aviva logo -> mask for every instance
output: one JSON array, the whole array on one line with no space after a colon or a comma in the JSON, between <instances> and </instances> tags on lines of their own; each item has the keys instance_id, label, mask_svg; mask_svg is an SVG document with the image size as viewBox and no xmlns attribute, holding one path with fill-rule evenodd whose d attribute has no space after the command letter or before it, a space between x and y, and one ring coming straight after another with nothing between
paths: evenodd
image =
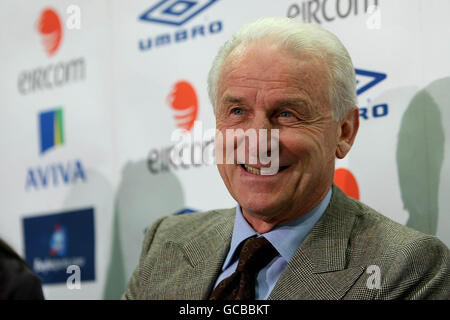
<instances>
[{"instance_id":1,"label":"aviva logo","mask_svg":"<svg viewBox=\"0 0 450 320\"><path fill-rule=\"evenodd\" d=\"M83 164L80 159L64 160L61 159L56 162L50 163L42 163L28 168L26 173L25 184L26 191L47 189L49 187L57 187L65 185L72 185L81 182L87 182L87 179ZM40 153L42 157L41 161L45 161L44 153L53 148L64 144L63 108L57 108L51 110L45 111L38 114L40 141Z\"/></svg>"},{"instance_id":2,"label":"aviva logo","mask_svg":"<svg viewBox=\"0 0 450 320\"><path fill-rule=\"evenodd\" d=\"M39 117L40 131L40 153L42 154L53 147L62 145L64 142L63 119L63 112L62 108L56 109L40 113Z\"/></svg>"}]
</instances>

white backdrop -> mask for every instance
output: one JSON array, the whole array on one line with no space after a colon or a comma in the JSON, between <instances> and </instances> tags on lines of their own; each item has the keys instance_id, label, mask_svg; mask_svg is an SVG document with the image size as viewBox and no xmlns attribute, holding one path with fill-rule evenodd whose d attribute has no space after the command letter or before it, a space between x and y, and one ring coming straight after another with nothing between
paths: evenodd
<instances>
[{"instance_id":1,"label":"white backdrop","mask_svg":"<svg viewBox=\"0 0 450 320\"><path fill-rule=\"evenodd\" d=\"M450 9L450 0L345 1L270 0L164 1L137 0L133 1L1 1L0 97L1 201L0 236L25 257L23 218L89 207L95 208L95 281L82 282L81 289L69 290L65 283L43 285L47 299L118 299L137 263L145 228L160 216L173 214L184 209L203 210L236 205L223 184L215 167L204 165L186 168L164 168L164 150L174 145L170 135L177 127L176 115L187 114L188 109L176 110L171 106L178 103L167 98L172 94L182 107L192 103L192 95L197 97L197 117L205 129L214 128L215 121L206 90L207 73L218 48L242 25L264 16L289 16L298 20L321 24L339 37L350 52L355 68L366 72L357 74L359 90L374 80L378 73L386 77L358 95L359 106L364 109L356 144L347 158L337 163L337 168L347 168L356 179L361 200L387 216L403 224L413 223L413 216L417 217L415 227L436 235L450 246L450 180L450 128L446 124L450 123L450 23L446 16ZM56 108L63 109L64 142L43 153L39 149L39 113ZM55 52L49 56L38 28L38 21L45 8L51 8L61 20L61 39ZM59 174L61 166L69 171L77 160L81 163L85 179L65 179ZM21 94L19 82L24 72L36 83L42 83L41 87ZM58 64L66 71L64 84L45 87L45 79L54 79ZM30 169L36 176L45 171L48 175L47 185L29 183ZM79 8L79 28L73 28L71 4ZM70 61L82 59L78 78L70 70ZM193 90L173 92L180 81L188 82ZM48 75L35 73L36 69L50 70Z\"/></svg>"}]
</instances>

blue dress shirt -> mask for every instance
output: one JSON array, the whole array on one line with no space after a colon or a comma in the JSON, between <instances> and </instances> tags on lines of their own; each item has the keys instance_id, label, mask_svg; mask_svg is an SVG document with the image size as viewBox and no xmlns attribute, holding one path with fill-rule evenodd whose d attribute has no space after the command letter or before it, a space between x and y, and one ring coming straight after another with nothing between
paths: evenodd
<instances>
[{"instance_id":1,"label":"blue dress shirt","mask_svg":"<svg viewBox=\"0 0 450 320\"><path fill-rule=\"evenodd\" d=\"M253 236L264 236L275 248L279 254L259 272L256 279L255 300L266 300L270 294L286 266L303 241L326 210L330 201L332 192L331 188L321 203L309 212L295 220L285 224L278 225L270 231L261 235L256 232L243 217L239 203L237 204L235 222L229 251L222 267L222 271L216 281L214 288L224 279L230 276L236 270L239 257L239 252L236 251L240 243Z\"/></svg>"}]
</instances>

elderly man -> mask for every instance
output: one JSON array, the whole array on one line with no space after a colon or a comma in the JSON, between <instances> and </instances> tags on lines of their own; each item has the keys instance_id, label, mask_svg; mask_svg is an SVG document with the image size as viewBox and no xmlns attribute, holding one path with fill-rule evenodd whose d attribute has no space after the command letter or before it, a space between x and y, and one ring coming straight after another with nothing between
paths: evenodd
<instances>
[{"instance_id":1,"label":"elderly man","mask_svg":"<svg viewBox=\"0 0 450 320\"><path fill-rule=\"evenodd\" d=\"M304 24L285 18L264 18L248 25L235 34L219 51L209 74L209 92L215 111L217 132L233 129L255 129L278 133L278 171L263 173L267 165L258 160L252 163L236 160L232 163L219 161L218 168L225 185L238 204L234 209L212 211L158 219L148 231L143 246L140 261L123 296L129 299L450 299L450 272L449 249L439 240L396 223L363 204L346 196L333 182L335 157L344 158L353 144L359 126L354 69L347 51L335 36L317 25ZM218 148L235 142L234 138Z\"/></svg>"}]
</instances>

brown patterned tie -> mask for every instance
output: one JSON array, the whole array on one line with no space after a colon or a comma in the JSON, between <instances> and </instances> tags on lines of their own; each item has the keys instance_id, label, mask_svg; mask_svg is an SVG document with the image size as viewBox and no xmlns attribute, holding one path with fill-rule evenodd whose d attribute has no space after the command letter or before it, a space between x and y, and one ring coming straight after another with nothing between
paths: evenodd
<instances>
[{"instance_id":1,"label":"brown patterned tie","mask_svg":"<svg viewBox=\"0 0 450 320\"><path fill-rule=\"evenodd\" d=\"M255 283L257 273L273 259L278 253L276 249L271 245L269 241L262 237L259 238L251 237L244 242L240 255L238 265L234 273L220 282L212 293L209 298L211 300L253 300L255 296Z\"/></svg>"}]
</instances>

